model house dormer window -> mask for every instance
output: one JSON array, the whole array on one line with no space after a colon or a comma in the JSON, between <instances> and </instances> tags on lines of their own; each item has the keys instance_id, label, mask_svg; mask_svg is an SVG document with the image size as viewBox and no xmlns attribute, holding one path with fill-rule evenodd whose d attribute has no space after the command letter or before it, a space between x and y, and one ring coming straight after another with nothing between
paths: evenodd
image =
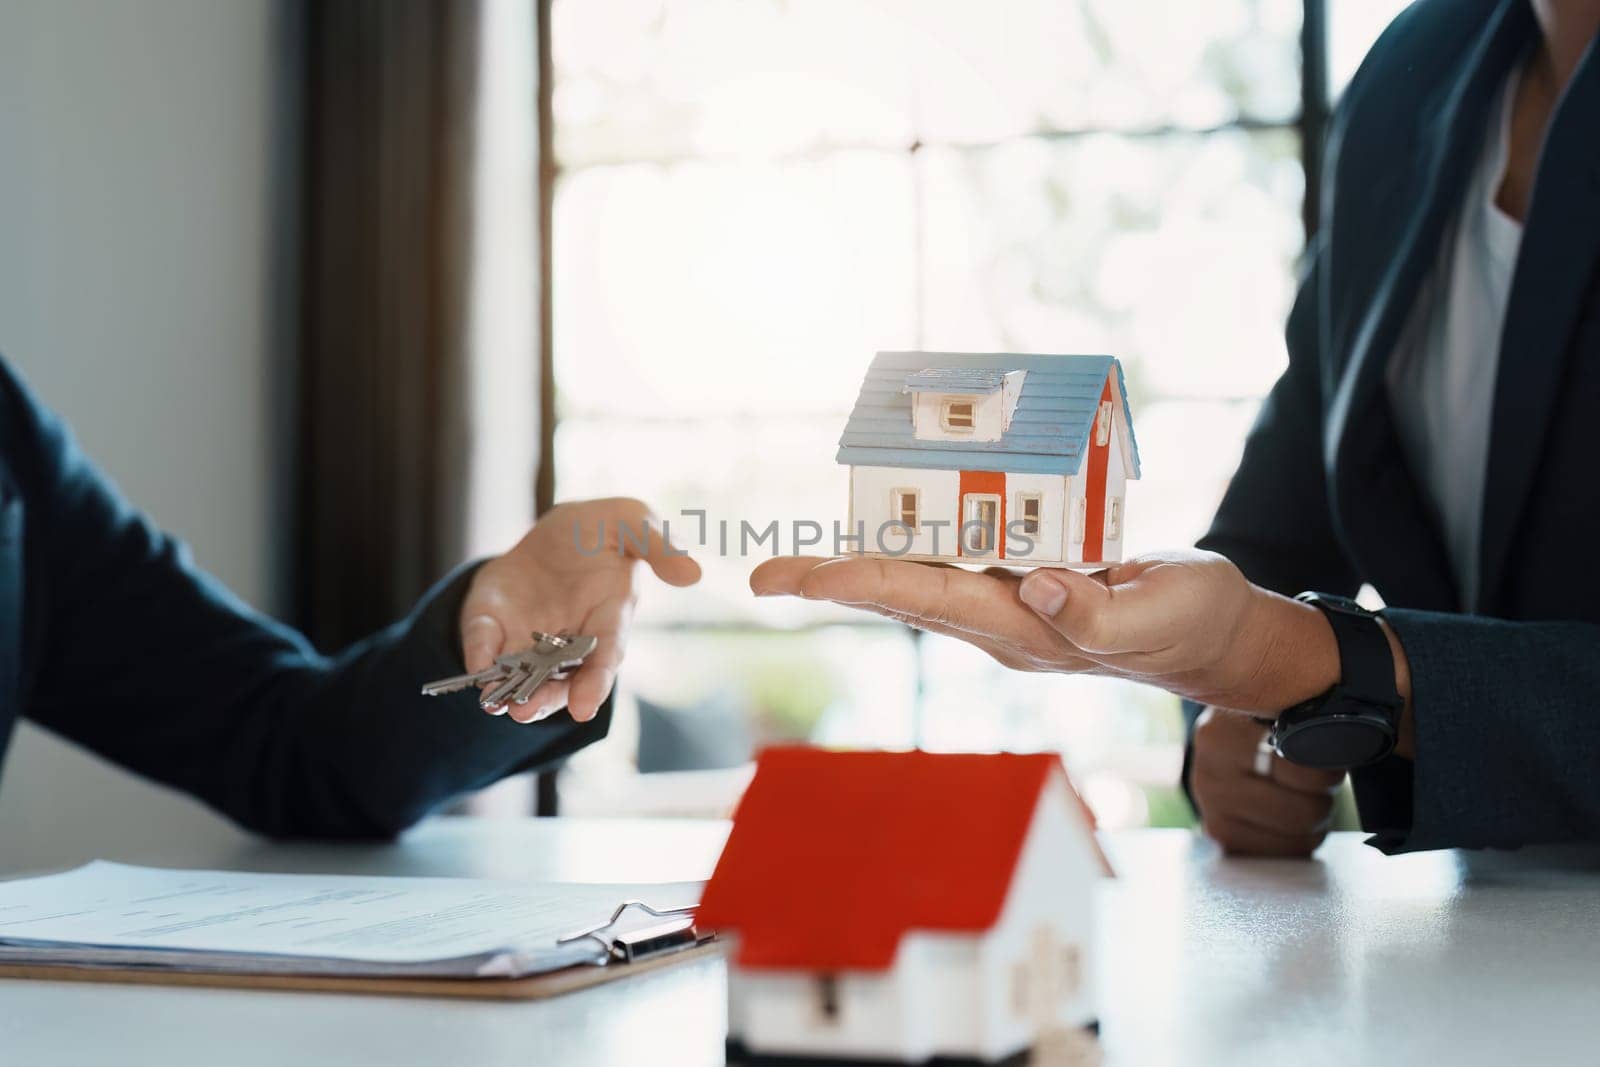
<instances>
[{"instance_id":1,"label":"model house dormer window","mask_svg":"<svg viewBox=\"0 0 1600 1067\"><path fill-rule=\"evenodd\" d=\"M941 407L941 425L947 431L961 433L969 433L974 430L976 423L976 405L973 399L948 397L943 400Z\"/></svg>"},{"instance_id":2,"label":"model house dormer window","mask_svg":"<svg viewBox=\"0 0 1600 1067\"><path fill-rule=\"evenodd\" d=\"M1099 406L1096 422L1095 433L1095 446L1105 447L1109 443L1112 420L1112 402L1104 401Z\"/></svg>"},{"instance_id":3,"label":"model house dormer window","mask_svg":"<svg viewBox=\"0 0 1600 1067\"><path fill-rule=\"evenodd\" d=\"M1019 397L1024 372L976 367L936 367L909 372L902 378L901 391L910 396L910 419L913 439L921 441L999 442L1010 426Z\"/></svg>"}]
</instances>

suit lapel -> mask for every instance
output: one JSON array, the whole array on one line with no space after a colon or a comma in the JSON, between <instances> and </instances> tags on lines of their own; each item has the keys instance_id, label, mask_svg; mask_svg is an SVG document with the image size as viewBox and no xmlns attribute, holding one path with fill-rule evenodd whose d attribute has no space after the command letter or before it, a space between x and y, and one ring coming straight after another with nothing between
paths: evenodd
<instances>
[{"instance_id":1,"label":"suit lapel","mask_svg":"<svg viewBox=\"0 0 1600 1067\"><path fill-rule=\"evenodd\" d=\"M1600 244L1600 132L1600 45L1592 43L1552 117L1541 154L1503 327L1484 496L1480 580L1485 605L1496 604L1518 525L1524 514L1563 377L1572 331L1593 281Z\"/></svg>"},{"instance_id":2,"label":"suit lapel","mask_svg":"<svg viewBox=\"0 0 1600 1067\"><path fill-rule=\"evenodd\" d=\"M1494 96L1537 28L1526 0L1507 0L1496 9L1456 79L1419 107L1417 142L1410 178L1396 183L1393 196L1415 197L1417 205L1385 274L1351 334L1349 354L1335 380L1325 430L1325 446L1340 525L1369 578L1380 591L1404 590L1407 606L1448 610L1457 607L1456 585L1441 538L1402 454L1383 387L1384 372L1425 282L1438 260L1446 229L1455 214L1483 144L1482 137ZM1414 539L1410 552L1402 550L1401 537Z\"/></svg>"}]
</instances>

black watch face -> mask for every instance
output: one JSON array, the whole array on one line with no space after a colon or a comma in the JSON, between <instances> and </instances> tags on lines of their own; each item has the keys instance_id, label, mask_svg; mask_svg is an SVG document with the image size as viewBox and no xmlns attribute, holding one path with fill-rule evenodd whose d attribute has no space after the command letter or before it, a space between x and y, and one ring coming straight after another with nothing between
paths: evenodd
<instances>
[{"instance_id":1,"label":"black watch face","mask_svg":"<svg viewBox=\"0 0 1600 1067\"><path fill-rule=\"evenodd\" d=\"M1311 720L1297 725L1276 739L1280 754L1287 760L1300 765L1323 769L1347 769L1371 764L1389 754L1394 745L1394 732L1386 723L1368 716L1332 716Z\"/></svg>"}]
</instances>

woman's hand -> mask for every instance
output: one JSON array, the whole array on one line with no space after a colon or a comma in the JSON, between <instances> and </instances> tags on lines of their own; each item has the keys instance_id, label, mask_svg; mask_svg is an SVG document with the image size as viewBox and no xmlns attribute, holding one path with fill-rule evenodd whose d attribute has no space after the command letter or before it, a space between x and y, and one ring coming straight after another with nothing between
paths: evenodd
<instances>
[{"instance_id":1,"label":"woman's hand","mask_svg":"<svg viewBox=\"0 0 1600 1067\"><path fill-rule=\"evenodd\" d=\"M764 562L750 577L757 595L794 595L852 606L965 640L1011 668L1121 677L1150 684L1203 703L1270 715L1330 688L1339 678L1338 652L1331 630L1318 609L1252 586L1229 560L1213 553L1191 551L1141 557L1094 575L1043 567L1022 576L997 568L980 573L897 560L863 557L831 559L793 557Z\"/></svg>"},{"instance_id":2,"label":"woman's hand","mask_svg":"<svg viewBox=\"0 0 1600 1067\"><path fill-rule=\"evenodd\" d=\"M537 721L566 706L576 721L592 719L610 692L627 643L627 633L638 594L638 565L645 562L664 582L683 587L700 580L699 564L664 541L649 509L638 500L615 498L562 504L550 509L511 551L482 565L474 577L459 614L463 657L468 673L486 669L501 653L529 646L533 631L582 633L599 639L595 649L568 679L544 681L525 705L510 705L511 717L521 722ZM506 714L507 705L488 709L491 714Z\"/></svg>"}]
</instances>

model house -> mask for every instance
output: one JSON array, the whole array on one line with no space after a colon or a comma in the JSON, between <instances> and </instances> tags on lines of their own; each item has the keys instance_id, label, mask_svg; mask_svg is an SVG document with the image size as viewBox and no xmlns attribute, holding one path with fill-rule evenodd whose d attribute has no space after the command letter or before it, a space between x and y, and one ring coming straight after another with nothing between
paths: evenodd
<instances>
[{"instance_id":1,"label":"model house","mask_svg":"<svg viewBox=\"0 0 1600 1067\"><path fill-rule=\"evenodd\" d=\"M795 747L765 750L699 909L696 923L734 938L729 977L730 1058L746 1064L822 1058L920 1063L934 1056L992 1062L1019 1054L1053 1031L1090 1025L1095 1019L1089 960L1095 886L1110 870L1093 834L1092 820L1055 755L836 751Z\"/></svg>"},{"instance_id":2,"label":"model house","mask_svg":"<svg viewBox=\"0 0 1600 1067\"><path fill-rule=\"evenodd\" d=\"M1097 566L1120 561L1126 523L1125 483L1141 474L1120 363L1111 356L882 352L873 360L840 441L837 461L850 467L850 530L861 533L863 553L952 562L986 560L1016 565Z\"/></svg>"}]
</instances>

